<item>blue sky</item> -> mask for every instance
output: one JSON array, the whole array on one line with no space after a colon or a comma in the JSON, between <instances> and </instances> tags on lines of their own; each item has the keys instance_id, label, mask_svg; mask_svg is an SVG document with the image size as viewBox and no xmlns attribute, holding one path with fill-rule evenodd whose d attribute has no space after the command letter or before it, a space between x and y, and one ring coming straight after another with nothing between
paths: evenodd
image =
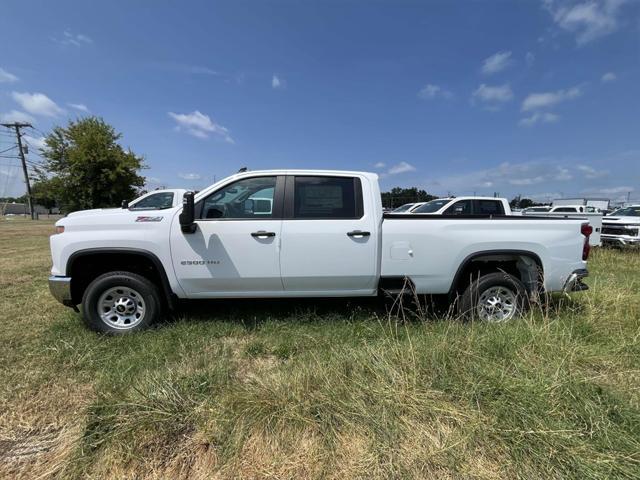
<instances>
[{"instance_id":1,"label":"blue sky","mask_svg":"<svg viewBox=\"0 0 640 480\"><path fill-rule=\"evenodd\" d=\"M0 119L29 119L37 128L28 140L33 147L52 126L88 114L101 116L123 134L123 144L146 158L148 185L203 187L241 168L317 168L369 170L380 173L383 188L415 185L434 193L524 195L543 200L559 196L590 195L640 199L640 4L632 0L475 1L385 2L370 1L90 2L6 0L0 12ZM23 188L13 159L0 158L0 193L19 194ZM11 146L9 137L0 134L0 151Z\"/></svg>"}]
</instances>

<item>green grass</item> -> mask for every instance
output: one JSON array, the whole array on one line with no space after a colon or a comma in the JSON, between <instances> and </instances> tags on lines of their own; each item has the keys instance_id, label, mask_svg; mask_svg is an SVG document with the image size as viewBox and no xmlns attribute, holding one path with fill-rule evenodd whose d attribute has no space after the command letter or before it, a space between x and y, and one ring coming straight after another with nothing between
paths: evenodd
<instances>
[{"instance_id":1,"label":"green grass","mask_svg":"<svg viewBox=\"0 0 640 480\"><path fill-rule=\"evenodd\" d=\"M0 222L0 304L2 313L0 371L0 477L115 478L560 478L640 478L640 254L596 249L590 263L589 291L553 299L550 308L500 326L447 320L407 308L403 322L377 301L280 301L204 302L187 307L178 318L136 335L107 337L85 330L78 315L54 302L45 286L49 265L47 237L52 225L15 219Z\"/></svg>"}]
</instances>

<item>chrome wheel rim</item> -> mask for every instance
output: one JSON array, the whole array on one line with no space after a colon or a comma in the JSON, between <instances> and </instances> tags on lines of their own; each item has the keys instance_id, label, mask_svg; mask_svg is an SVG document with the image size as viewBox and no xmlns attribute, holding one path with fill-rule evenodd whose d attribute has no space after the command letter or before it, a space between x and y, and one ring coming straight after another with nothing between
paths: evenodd
<instances>
[{"instance_id":1,"label":"chrome wheel rim","mask_svg":"<svg viewBox=\"0 0 640 480\"><path fill-rule=\"evenodd\" d=\"M104 323L116 329L131 329L143 320L146 313L146 304L141 294L137 291L129 287L121 286L116 286L105 291L100 297L97 304L98 314Z\"/></svg>"},{"instance_id":2,"label":"chrome wheel rim","mask_svg":"<svg viewBox=\"0 0 640 480\"><path fill-rule=\"evenodd\" d=\"M496 322L501 322L509 320L515 315L517 308L517 296L515 292L510 289L503 286L495 286L487 289L480 295L477 306L477 312L480 319L485 321Z\"/></svg>"}]
</instances>

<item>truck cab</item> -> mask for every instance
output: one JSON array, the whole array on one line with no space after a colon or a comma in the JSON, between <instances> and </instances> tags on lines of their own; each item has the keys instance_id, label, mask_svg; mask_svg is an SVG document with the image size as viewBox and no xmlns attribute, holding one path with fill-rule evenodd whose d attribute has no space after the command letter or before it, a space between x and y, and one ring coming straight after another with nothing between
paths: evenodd
<instances>
[{"instance_id":1,"label":"truck cab","mask_svg":"<svg viewBox=\"0 0 640 480\"><path fill-rule=\"evenodd\" d=\"M411 210L412 214L435 215L475 215L480 216L503 215L511 215L511 211L509 203L506 198L486 197L454 197L450 198L443 198L430 201L424 203L418 207Z\"/></svg>"}]
</instances>

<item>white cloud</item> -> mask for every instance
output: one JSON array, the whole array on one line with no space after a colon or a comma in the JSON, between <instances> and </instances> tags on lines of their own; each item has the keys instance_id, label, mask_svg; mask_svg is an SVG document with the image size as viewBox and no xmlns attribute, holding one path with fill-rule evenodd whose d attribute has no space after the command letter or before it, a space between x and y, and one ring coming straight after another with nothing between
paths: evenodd
<instances>
[{"instance_id":1,"label":"white cloud","mask_svg":"<svg viewBox=\"0 0 640 480\"><path fill-rule=\"evenodd\" d=\"M520 125L529 127L534 125L538 123L554 123L558 121L560 117L556 114L547 112L534 112L531 116L523 118L519 121Z\"/></svg>"},{"instance_id":2,"label":"white cloud","mask_svg":"<svg viewBox=\"0 0 640 480\"><path fill-rule=\"evenodd\" d=\"M615 81L617 79L617 75L613 72L606 72L601 78L602 83L606 83Z\"/></svg>"},{"instance_id":3,"label":"white cloud","mask_svg":"<svg viewBox=\"0 0 640 480\"><path fill-rule=\"evenodd\" d=\"M0 121L7 123L19 122L28 123L35 123L35 119L31 116L26 113L20 111L14 110L10 110L12 111L6 113L0 114Z\"/></svg>"},{"instance_id":4,"label":"white cloud","mask_svg":"<svg viewBox=\"0 0 640 480\"><path fill-rule=\"evenodd\" d=\"M477 100L481 102L489 108L494 109L498 108L500 105L510 101L513 99L514 95L509 84L507 84L496 86L490 86L482 83L472 94L472 101Z\"/></svg>"},{"instance_id":5,"label":"white cloud","mask_svg":"<svg viewBox=\"0 0 640 480\"><path fill-rule=\"evenodd\" d=\"M522 104L521 111L530 111L538 109L553 107L559 103L579 97L583 94L581 87L577 86L566 90L560 90L553 92L534 93L527 96Z\"/></svg>"},{"instance_id":6,"label":"white cloud","mask_svg":"<svg viewBox=\"0 0 640 480\"><path fill-rule=\"evenodd\" d=\"M12 97L23 109L32 114L51 117L55 117L64 113L64 110L61 108L52 100L43 93L30 93L26 92L22 93L16 92L12 92Z\"/></svg>"},{"instance_id":7,"label":"white cloud","mask_svg":"<svg viewBox=\"0 0 640 480\"><path fill-rule=\"evenodd\" d=\"M404 161L390 167L388 171L387 172L388 175L393 175L411 172L416 171L416 168L412 165Z\"/></svg>"},{"instance_id":8,"label":"white cloud","mask_svg":"<svg viewBox=\"0 0 640 480\"><path fill-rule=\"evenodd\" d=\"M573 178L569 168L559 164L555 164L547 161L532 161L519 163L504 162L495 167L461 174L453 175L436 179L437 183L446 189L461 194L486 189L497 189L503 192L515 190L522 187L546 184L550 182L566 182Z\"/></svg>"},{"instance_id":9,"label":"white cloud","mask_svg":"<svg viewBox=\"0 0 640 480\"><path fill-rule=\"evenodd\" d=\"M584 177L588 179L593 179L605 177L609 175L609 171L605 170L598 170L588 165L577 165L576 168L583 173Z\"/></svg>"},{"instance_id":10,"label":"white cloud","mask_svg":"<svg viewBox=\"0 0 640 480\"><path fill-rule=\"evenodd\" d=\"M619 29L621 8L628 0L589 0L585 1L565 0L543 0L543 4L551 14L554 21L560 28L576 35L576 42L580 47L594 40L612 33Z\"/></svg>"},{"instance_id":11,"label":"white cloud","mask_svg":"<svg viewBox=\"0 0 640 480\"><path fill-rule=\"evenodd\" d=\"M90 111L86 105L82 104L68 103L67 105L79 111L86 112L84 113L89 113Z\"/></svg>"},{"instance_id":12,"label":"white cloud","mask_svg":"<svg viewBox=\"0 0 640 480\"><path fill-rule=\"evenodd\" d=\"M614 202L626 202L628 198L627 196L630 192L632 202L636 192L637 192L636 188L632 186L616 186L612 187L607 187L592 189L584 189L581 193L586 196L601 197L608 198Z\"/></svg>"},{"instance_id":13,"label":"white cloud","mask_svg":"<svg viewBox=\"0 0 640 480\"><path fill-rule=\"evenodd\" d=\"M45 143L45 137L43 136L39 137L35 137L28 135L24 135L23 137L32 148L37 150L45 148L46 144Z\"/></svg>"},{"instance_id":14,"label":"white cloud","mask_svg":"<svg viewBox=\"0 0 640 480\"><path fill-rule=\"evenodd\" d=\"M509 66L512 62L511 58L512 52L510 51L502 51L494 54L484 60L481 70L483 74L488 75L494 74L499 72L503 70Z\"/></svg>"},{"instance_id":15,"label":"white cloud","mask_svg":"<svg viewBox=\"0 0 640 480\"><path fill-rule=\"evenodd\" d=\"M197 110L187 114L180 114L168 111L168 115L176 121L176 130L185 129L186 132L198 138L206 139L211 135L221 138L228 143L235 143L231 137L229 130L225 127L212 121L210 117Z\"/></svg>"},{"instance_id":16,"label":"white cloud","mask_svg":"<svg viewBox=\"0 0 640 480\"><path fill-rule=\"evenodd\" d=\"M452 92L437 85L431 84L426 84L418 93L418 97L424 100L429 100L439 98L449 99L453 97Z\"/></svg>"},{"instance_id":17,"label":"white cloud","mask_svg":"<svg viewBox=\"0 0 640 480\"><path fill-rule=\"evenodd\" d=\"M18 81L19 79L17 76L7 71L2 68L0 68L0 83L10 83Z\"/></svg>"},{"instance_id":18,"label":"white cloud","mask_svg":"<svg viewBox=\"0 0 640 480\"><path fill-rule=\"evenodd\" d=\"M617 186L619 187L603 188L599 189L591 193L597 193L595 192L605 195L612 195L624 193L625 194L629 192L633 192L635 191L634 187L628 186Z\"/></svg>"},{"instance_id":19,"label":"white cloud","mask_svg":"<svg viewBox=\"0 0 640 480\"><path fill-rule=\"evenodd\" d=\"M194 173L179 173L178 176L183 179L186 180L192 181L199 180L202 178L200 174Z\"/></svg>"},{"instance_id":20,"label":"white cloud","mask_svg":"<svg viewBox=\"0 0 640 480\"><path fill-rule=\"evenodd\" d=\"M61 45L67 46L72 45L76 47L80 47L84 45L88 45L93 43L93 41L90 37L85 34L76 34L68 30L65 30L61 38L53 38L53 40Z\"/></svg>"},{"instance_id":21,"label":"white cloud","mask_svg":"<svg viewBox=\"0 0 640 480\"><path fill-rule=\"evenodd\" d=\"M381 169L385 167L386 165L385 163L380 161L374 164L374 168L379 169Z\"/></svg>"},{"instance_id":22,"label":"white cloud","mask_svg":"<svg viewBox=\"0 0 640 480\"><path fill-rule=\"evenodd\" d=\"M535 61L535 54L534 54L531 52L527 52L525 56L525 62L528 67L532 67Z\"/></svg>"},{"instance_id":23,"label":"white cloud","mask_svg":"<svg viewBox=\"0 0 640 480\"><path fill-rule=\"evenodd\" d=\"M276 75L275 74L272 76L271 85L273 89L283 88L283 83L280 78Z\"/></svg>"}]
</instances>

